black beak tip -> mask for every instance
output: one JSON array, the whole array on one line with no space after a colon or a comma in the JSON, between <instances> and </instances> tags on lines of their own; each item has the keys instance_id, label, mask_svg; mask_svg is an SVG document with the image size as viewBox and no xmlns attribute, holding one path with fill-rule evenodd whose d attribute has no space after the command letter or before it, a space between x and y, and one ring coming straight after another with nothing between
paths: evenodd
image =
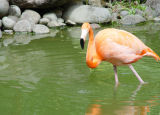
<instances>
[{"instance_id":1,"label":"black beak tip","mask_svg":"<svg viewBox=\"0 0 160 115\"><path fill-rule=\"evenodd\" d=\"M81 37L80 42L81 48L84 49L84 39L82 38Z\"/></svg>"}]
</instances>

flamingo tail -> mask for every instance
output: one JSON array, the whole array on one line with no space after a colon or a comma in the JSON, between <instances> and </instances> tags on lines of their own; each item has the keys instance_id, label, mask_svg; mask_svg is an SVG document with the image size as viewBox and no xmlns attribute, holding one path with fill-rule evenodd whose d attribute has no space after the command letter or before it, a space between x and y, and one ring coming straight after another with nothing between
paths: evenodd
<instances>
[{"instance_id":1,"label":"flamingo tail","mask_svg":"<svg viewBox=\"0 0 160 115\"><path fill-rule=\"evenodd\" d=\"M145 56L149 56L153 57L156 61L160 61L160 58L154 51L149 48L146 48L148 49L143 50L141 55Z\"/></svg>"}]
</instances>

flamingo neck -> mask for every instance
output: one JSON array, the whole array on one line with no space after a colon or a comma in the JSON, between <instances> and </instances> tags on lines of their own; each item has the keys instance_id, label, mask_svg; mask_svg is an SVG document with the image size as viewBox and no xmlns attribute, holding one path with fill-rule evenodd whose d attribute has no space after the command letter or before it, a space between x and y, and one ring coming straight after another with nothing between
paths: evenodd
<instances>
[{"instance_id":1,"label":"flamingo neck","mask_svg":"<svg viewBox=\"0 0 160 115\"><path fill-rule=\"evenodd\" d=\"M89 35L89 41L87 50L86 61L87 65L91 68L96 68L100 63L101 62L99 58L98 57L95 46L94 35L92 28L90 26Z\"/></svg>"}]
</instances>

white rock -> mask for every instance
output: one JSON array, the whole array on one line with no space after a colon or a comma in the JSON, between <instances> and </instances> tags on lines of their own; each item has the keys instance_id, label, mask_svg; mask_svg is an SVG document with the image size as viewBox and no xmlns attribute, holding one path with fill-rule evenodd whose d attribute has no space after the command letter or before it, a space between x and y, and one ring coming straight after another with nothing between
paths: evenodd
<instances>
[{"instance_id":1,"label":"white rock","mask_svg":"<svg viewBox=\"0 0 160 115\"><path fill-rule=\"evenodd\" d=\"M74 5L76 6L71 6L68 10L67 9L65 13L64 11L64 17L62 17L66 20L70 20L77 23L82 23L86 22L95 23L103 23L111 21L111 15L110 11L106 8L95 7L87 5Z\"/></svg>"},{"instance_id":2,"label":"white rock","mask_svg":"<svg viewBox=\"0 0 160 115\"><path fill-rule=\"evenodd\" d=\"M34 32L37 34L43 34L51 32L50 31L48 27L44 25L40 24L38 24L34 26L33 31Z\"/></svg>"},{"instance_id":3,"label":"white rock","mask_svg":"<svg viewBox=\"0 0 160 115\"><path fill-rule=\"evenodd\" d=\"M15 24L13 29L15 30L13 31L20 32L31 32L32 31L32 27L31 23L27 20L21 20L19 21Z\"/></svg>"},{"instance_id":4,"label":"white rock","mask_svg":"<svg viewBox=\"0 0 160 115\"><path fill-rule=\"evenodd\" d=\"M41 17L40 14L35 11L31 10L26 10L22 13L21 18L22 19L24 19L30 21L32 23L37 24L39 21Z\"/></svg>"},{"instance_id":5,"label":"white rock","mask_svg":"<svg viewBox=\"0 0 160 115\"><path fill-rule=\"evenodd\" d=\"M39 23L45 25L46 25L51 21L47 18L43 18L41 19L40 19Z\"/></svg>"},{"instance_id":6,"label":"white rock","mask_svg":"<svg viewBox=\"0 0 160 115\"><path fill-rule=\"evenodd\" d=\"M58 22L55 20L51 21L46 25L49 27L56 27L60 26Z\"/></svg>"},{"instance_id":7,"label":"white rock","mask_svg":"<svg viewBox=\"0 0 160 115\"><path fill-rule=\"evenodd\" d=\"M57 17L55 13L47 13L43 15L43 18L47 18L51 21L57 20Z\"/></svg>"},{"instance_id":8,"label":"white rock","mask_svg":"<svg viewBox=\"0 0 160 115\"><path fill-rule=\"evenodd\" d=\"M4 33L9 34L13 34L13 30L4 30Z\"/></svg>"},{"instance_id":9,"label":"white rock","mask_svg":"<svg viewBox=\"0 0 160 115\"><path fill-rule=\"evenodd\" d=\"M9 11L9 15L14 16L20 17L21 15L21 11L19 7L15 5L10 5Z\"/></svg>"},{"instance_id":10,"label":"white rock","mask_svg":"<svg viewBox=\"0 0 160 115\"><path fill-rule=\"evenodd\" d=\"M9 8L9 4L7 0L0 0L0 18L6 15L7 15Z\"/></svg>"},{"instance_id":11,"label":"white rock","mask_svg":"<svg viewBox=\"0 0 160 115\"><path fill-rule=\"evenodd\" d=\"M5 28L8 29L13 29L14 26L16 22L13 20L7 17L3 17L2 19L2 23Z\"/></svg>"}]
</instances>

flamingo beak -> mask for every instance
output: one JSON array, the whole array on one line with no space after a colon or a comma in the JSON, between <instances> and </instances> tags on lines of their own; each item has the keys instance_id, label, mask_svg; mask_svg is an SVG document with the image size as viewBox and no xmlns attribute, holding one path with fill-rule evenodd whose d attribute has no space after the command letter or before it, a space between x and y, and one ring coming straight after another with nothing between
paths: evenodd
<instances>
[{"instance_id":1,"label":"flamingo beak","mask_svg":"<svg viewBox=\"0 0 160 115\"><path fill-rule=\"evenodd\" d=\"M88 33L88 29L82 29L80 42L81 48L84 49L85 39Z\"/></svg>"},{"instance_id":2,"label":"flamingo beak","mask_svg":"<svg viewBox=\"0 0 160 115\"><path fill-rule=\"evenodd\" d=\"M81 48L84 49L84 43L85 43L83 38L81 38L80 41Z\"/></svg>"}]
</instances>

